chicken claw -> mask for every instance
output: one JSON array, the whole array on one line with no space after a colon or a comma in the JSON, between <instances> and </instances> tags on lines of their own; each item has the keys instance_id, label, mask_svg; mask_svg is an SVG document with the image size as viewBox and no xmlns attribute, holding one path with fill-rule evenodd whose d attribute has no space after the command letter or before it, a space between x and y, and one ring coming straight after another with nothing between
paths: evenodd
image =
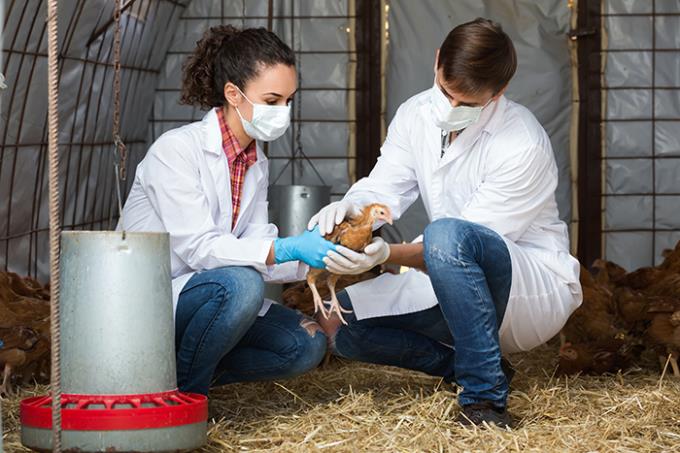
<instances>
[{"instance_id":1,"label":"chicken claw","mask_svg":"<svg viewBox=\"0 0 680 453\"><path fill-rule=\"evenodd\" d=\"M308 284L312 292L314 304L314 312L315 314L319 312L322 314L325 319L328 319L330 315L330 312L326 310L325 306L316 286L315 281L308 280Z\"/></svg>"},{"instance_id":2,"label":"chicken claw","mask_svg":"<svg viewBox=\"0 0 680 453\"><path fill-rule=\"evenodd\" d=\"M352 310L348 310L343 308L340 304L334 291L331 291L331 295L330 308L328 309L329 315L336 314L341 321L344 325L348 325L347 321L344 318L342 314L345 313L352 313Z\"/></svg>"}]
</instances>

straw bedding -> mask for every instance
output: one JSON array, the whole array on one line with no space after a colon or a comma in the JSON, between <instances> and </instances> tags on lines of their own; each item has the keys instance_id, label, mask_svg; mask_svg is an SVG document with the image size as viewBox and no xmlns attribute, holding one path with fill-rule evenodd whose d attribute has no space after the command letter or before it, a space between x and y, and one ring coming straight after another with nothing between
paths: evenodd
<instances>
[{"instance_id":1,"label":"straw bedding","mask_svg":"<svg viewBox=\"0 0 680 453\"><path fill-rule=\"evenodd\" d=\"M209 441L203 452L242 451L292 452L336 451L341 452L529 451L542 452L562 451L577 452L599 451L638 452L680 451L680 381L648 369L635 368L621 375L554 377L557 345L547 345L528 353L514 355L512 359L517 369L509 402L510 409L520 420L519 426L512 431L461 428L453 422L458 409L453 388L432 377L399 369L333 360L326 366L306 375L289 381L230 385L214 390L210 396ZM19 395L3 401L3 422L5 430L5 452L26 451L19 442L18 404L21 398L47 391L44 386L21 390Z\"/></svg>"}]
</instances>

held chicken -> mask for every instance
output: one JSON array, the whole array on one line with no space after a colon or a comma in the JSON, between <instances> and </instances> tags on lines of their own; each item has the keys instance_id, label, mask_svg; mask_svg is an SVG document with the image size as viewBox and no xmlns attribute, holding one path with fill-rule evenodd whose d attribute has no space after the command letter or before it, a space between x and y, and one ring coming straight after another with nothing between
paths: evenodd
<instances>
[{"instance_id":1,"label":"held chicken","mask_svg":"<svg viewBox=\"0 0 680 453\"><path fill-rule=\"evenodd\" d=\"M315 309L314 297L311 289L305 281L293 284L283 291L281 299L284 305L297 310L309 316L313 316ZM377 277L380 273L376 269L355 275L341 275L335 285L335 292L340 291L348 286ZM318 277L316 281L317 289L322 300L328 300L330 293L326 281L327 277L334 274L327 272L326 274Z\"/></svg>"},{"instance_id":2,"label":"held chicken","mask_svg":"<svg viewBox=\"0 0 680 453\"><path fill-rule=\"evenodd\" d=\"M325 235L325 239L358 252L362 252L372 239L373 225L377 220L392 224L391 210L383 204L371 204L364 207L359 214L336 225L332 232ZM312 292L315 310L327 318L333 313L337 314L343 323L346 323L341 313L351 312L341 307L336 296L336 284L340 276L321 269L310 269L307 278L307 282ZM326 309L316 284L318 279L325 275L331 299L330 308Z\"/></svg>"}]
</instances>

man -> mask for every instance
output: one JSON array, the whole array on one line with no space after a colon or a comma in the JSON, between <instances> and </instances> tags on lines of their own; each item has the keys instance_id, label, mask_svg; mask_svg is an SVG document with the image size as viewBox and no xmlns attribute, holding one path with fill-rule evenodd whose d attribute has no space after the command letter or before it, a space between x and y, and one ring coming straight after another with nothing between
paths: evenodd
<instances>
[{"instance_id":1,"label":"man","mask_svg":"<svg viewBox=\"0 0 680 453\"><path fill-rule=\"evenodd\" d=\"M318 223L322 234L369 202L387 203L396 219L421 195L430 220L421 243L388 245L378 237L360 254L342 247L324 259L330 271L341 274L360 273L385 262L419 269L399 275L386 274L353 286L338 295L343 307L353 310L344 326L338 318L321 320L335 354L351 359L398 366L423 371L461 385L459 423L479 425L486 421L503 427L512 425L512 418L506 409L510 375L501 354L532 349L554 336L582 301L578 261L570 256L567 227L559 218L554 194L557 183L557 170L548 135L528 109L502 96L517 67L514 44L497 23L481 18L452 29L436 54L434 87L402 103L391 124L377 164L368 177L358 181L341 201L328 205L310 220L310 228Z\"/></svg>"}]
</instances>

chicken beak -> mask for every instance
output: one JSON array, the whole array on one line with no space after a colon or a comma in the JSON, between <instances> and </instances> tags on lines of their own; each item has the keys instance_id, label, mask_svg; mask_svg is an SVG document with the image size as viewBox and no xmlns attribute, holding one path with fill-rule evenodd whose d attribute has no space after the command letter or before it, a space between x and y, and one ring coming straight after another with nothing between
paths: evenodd
<instances>
[{"instance_id":1,"label":"chicken beak","mask_svg":"<svg viewBox=\"0 0 680 453\"><path fill-rule=\"evenodd\" d=\"M389 214L386 214L384 219L386 223L390 224L391 225L393 224L393 220L391 214L387 213Z\"/></svg>"}]
</instances>

